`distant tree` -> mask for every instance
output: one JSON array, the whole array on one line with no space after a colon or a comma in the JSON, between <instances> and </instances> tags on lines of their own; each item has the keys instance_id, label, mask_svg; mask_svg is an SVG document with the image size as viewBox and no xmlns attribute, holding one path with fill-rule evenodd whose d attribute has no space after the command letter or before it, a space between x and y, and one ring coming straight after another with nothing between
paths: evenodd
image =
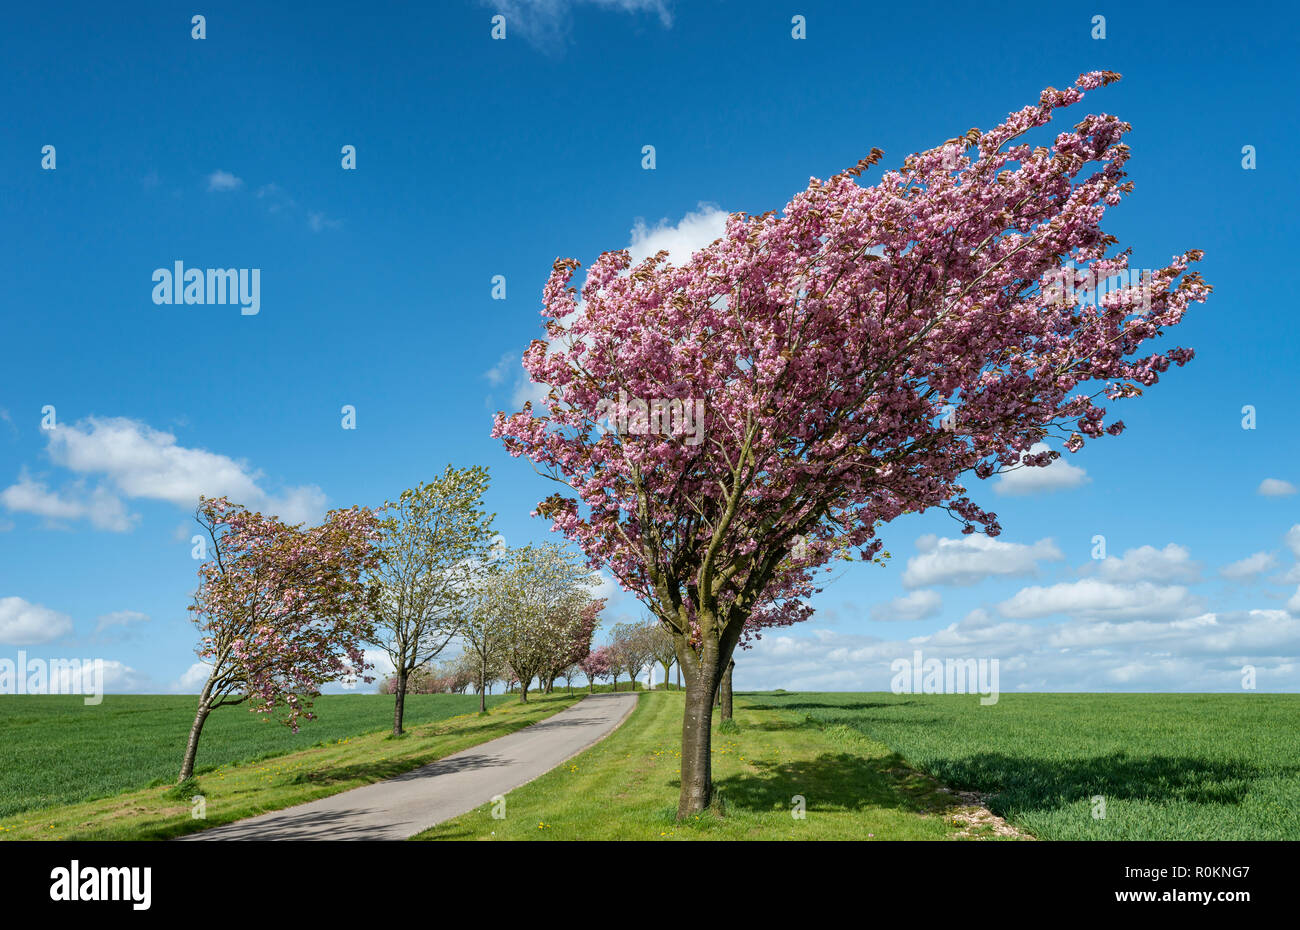
<instances>
[{"instance_id":1,"label":"distant tree","mask_svg":"<svg viewBox=\"0 0 1300 930\"><path fill-rule=\"evenodd\" d=\"M589 691L594 692L594 686L597 680L608 677L611 671L612 661L607 646L592 651L577 664L589 681Z\"/></svg>"},{"instance_id":2,"label":"distant tree","mask_svg":"<svg viewBox=\"0 0 1300 930\"><path fill-rule=\"evenodd\" d=\"M564 669L561 675L565 680L567 693L572 694L572 681L580 673L580 669L577 663L572 663Z\"/></svg>"},{"instance_id":3,"label":"distant tree","mask_svg":"<svg viewBox=\"0 0 1300 930\"><path fill-rule=\"evenodd\" d=\"M633 691L639 674L653 657L652 625L643 622L617 624L612 631L611 651L617 662L628 674L633 683Z\"/></svg>"},{"instance_id":4,"label":"distant tree","mask_svg":"<svg viewBox=\"0 0 1300 930\"><path fill-rule=\"evenodd\" d=\"M402 492L397 502L388 502L382 523L381 560L372 573L372 581L380 591L374 612L374 643L387 654L395 670L393 734L402 734L405 698L412 672L434 659L460 631L466 615L470 588L479 565L487 556L492 534L492 515L485 512L481 501L489 485L488 470L477 466L461 470L448 466L440 477Z\"/></svg>"},{"instance_id":5,"label":"distant tree","mask_svg":"<svg viewBox=\"0 0 1300 930\"><path fill-rule=\"evenodd\" d=\"M526 703L531 682L549 673L558 673L556 656L571 650L588 620L587 612L593 581L590 571L574 556L553 543L508 550L498 561L499 568L487 598L487 609L494 611L502 624L501 655L520 685L520 703Z\"/></svg>"},{"instance_id":6,"label":"distant tree","mask_svg":"<svg viewBox=\"0 0 1300 930\"><path fill-rule=\"evenodd\" d=\"M562 628L558 630L554 642L555 650L549 659L548 666L542 673L544 689L546 693L551 693L554 680L590 652L592 638L600 622L600 613L605 604L605 598L593 600L582 608L578 623L566 622Z\"/></svg>"},{"instance_id":7,"label":"distant tree","mask_svg":"<svg viewBox=\"0 0 1300 930\"><path fill-rule=\"evenodd\" d=\"M676 662L676 646L672 634L661 624L657 622L652 622L647 636L651 658L662 666L664 674L664 689L668 690L670 670Z\"/></svg>"},{"instance_id":8,"label":"distant tree","mask_svg":"<svg viewBox=\"0 0 1300 930\"><path fill-rule=\"evenodd\" d=\"M285 708L284 722L296 733L300 717L313 718L309 708L325 682L358 676L370 682L362 646L371 632L368 619L373 596L363 579L378 564L380 529L374 512L363 508L331 511L321 525L307 529L232 504L226 497L201 498L195 517L210 541L210 557L199 566L200 586L189 609L202 637L196 655L212 668L202 690L180 769L179 782L192 776L202 729L212 709L249 702L251 711L268 714Z\"/></svg>"},{"instance_id":9,"label":"distant tree","mask_svg":"<svg viewBox=\"0 0 1300 930\"><path fill-rule=\"evenodd\" d=\"M461 638L473 668L473 679L476 692L480 698L480 712L486 712L486 696L492 681L502 679L508 690L514 678L505 660L504 645L508 634L507 617L502 611L499 599L492 597L492 589L497 580L499 568L494 562L485 566L475 579L471 600L461 631Z\"/></svg>"}]
</instances>

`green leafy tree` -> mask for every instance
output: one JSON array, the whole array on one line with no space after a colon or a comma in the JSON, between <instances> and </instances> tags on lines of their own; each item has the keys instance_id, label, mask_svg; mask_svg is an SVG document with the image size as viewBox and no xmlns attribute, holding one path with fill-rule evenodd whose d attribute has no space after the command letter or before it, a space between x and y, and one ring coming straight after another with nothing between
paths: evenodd
<instances>
[{"instance_id":1,"label":"green leafy tree","mask_svg":"<svg viewBox=\"0 0 1300 930\"><path fill-rule=\"evenodd\" d=\"M440 477L402 492L397 501L386 503L386 516L381 522L380 561L370 578L378 593L373 615L373 644L386 653L394 669L394 735L403 733L404 703L412 673L433 661L462 629L471 604L476 577L490 551L493 515L484 511L483 498L489 484L488 471L478 466L462 469L448 466Z\"/></svg>"}]
</instances>

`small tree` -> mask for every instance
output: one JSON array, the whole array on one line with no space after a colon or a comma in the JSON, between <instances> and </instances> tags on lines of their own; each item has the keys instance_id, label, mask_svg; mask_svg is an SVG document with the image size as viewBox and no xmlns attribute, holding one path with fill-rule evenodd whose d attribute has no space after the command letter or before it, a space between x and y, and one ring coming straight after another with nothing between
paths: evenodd
<instances>
[{"instance_id":1,"label":"small tree","mask_svg":"<svg viewBox=\"0 0 1300 930\"><path fill-rule=\"evenodd\" d=\"M657 622L652 622L649 627L647 638L651 659L662 666L664 674L664 690L669 690L669 680L670 670L676 662L676 646L671 633L661 624Z\"/></svg>"},{"instance_id":2,"label":"small tree","mask_svg":"<svg viewBox=\"0 0 1300 930\"><path fill-rule=\"evenodd\" d=\"M611 651L616 661L627 672L635 691L637 676L650 660L652 655L650 625L645 623L624 623L615 625L612 632Z\"/></svg>"},{"instance_id":3,"label":"small tree","mask_svg":"<svg viewBox=\"0 0 1300 930\"><path fill-rule=\"evenodd\" d=\"M212 709L249 702L251 711L268 714L285 708L283 721L296 733L300 718L312 719L311 704L324 683L357 674L369 683L362 646L370 632L368 619L373 593L362 580L377 565L380 528L374 512L361 508L331 511L322 525L308 529L253 512L222 498L200 498L195 518L208 535L211 556L199 567L200 586L189 609L202 637L196 655L212 668L202 690L179 773L181 783L192 776L202 729Z\"/></svg>"},{"instance_id":4,"label":"small tree","mask_svg":"<svg viewBox=\"0 0 1300 930\"><path fill-rule=\"evenodd\" d=\"M572 681L580 673L580 669L577 663L571 663L562 671L561 675L565 680L567 693L572 694Z\"/></svg>"},{"instance_id":5,"label":"small tree","mask_svg":"<svg viewBox=\"0 0 1300 930\"><path fill-rule=\"evenodd\" d=\"M492 590L497 578L496 565L483 567L476 577L471 603L461 630L461 638L474 669L474 685L480 698L480 713L486 712L486 695L490 683L499 678L505 681L507 689L514 677L505 664L504 651L505 641L508 634L507 619L499 599L493 597Z\"/></svg>"},{"instance_id":6,"label":"small tree","mask_svg":"<svg viewBox=\"0 0 1300 930\"><path fill-rule=\"evenodd\" d=\"M611 660L607 646L602 648L592 651L578 663L584 675L588 678L589 686L589 691L594 693L594 686L597 679L605 678L610 674Z\"/></svg>"},{"instance_id":7,"label":"small tree","mask_svg":"<svg viewBox=\"0 0 1300 930\"><path fill-rule=\"evenodd\" d=\"M398 500L386 504L387 515L382 522L381 559L372 576L379 593L374 614L374 644L385 650L395 670L393 734L401 735L408 679L415 669L435 659L461 629L475 569L488 554L493 516L482 509L482 498L488 487L488 472L480 466L457 470L449 465L440 477L402 492Z\"/></svg>"}]
</instances>

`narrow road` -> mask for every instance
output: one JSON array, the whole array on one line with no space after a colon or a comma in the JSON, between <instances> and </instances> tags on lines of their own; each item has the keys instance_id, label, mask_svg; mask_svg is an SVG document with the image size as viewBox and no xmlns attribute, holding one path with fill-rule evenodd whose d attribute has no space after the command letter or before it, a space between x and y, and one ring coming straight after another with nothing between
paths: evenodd
<instances>
[{"instance_id":1,"label":"narrow road","mask_svg":"<svg viewBox=\"0 0 1300 930\"><path fill-rule=\"evenodd\" d=\"M188 840L404 840L434 825L467 812L534 779L601 740L621 724L636 705L634 692L591 694L572 707L521 730L462 751L395 778L183 837Z\"/></svg>"}]
</instances>

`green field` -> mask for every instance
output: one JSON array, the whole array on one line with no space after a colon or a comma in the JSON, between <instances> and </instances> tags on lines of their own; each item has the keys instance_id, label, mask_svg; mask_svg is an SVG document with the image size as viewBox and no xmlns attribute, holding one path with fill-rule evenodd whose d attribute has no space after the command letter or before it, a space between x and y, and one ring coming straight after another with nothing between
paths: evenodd
<instances>
[{"instance_id":1,"label":"green field","mask_svg":"<svg viewBox=\"0 0 1300 930\"><path fill-rule=\"evenodd\" d=\"M989 808L1041 839L1182 840L1300 840L1300 694L1011 694L984 708L974 696L821 693L756 693L737 697L761 716L784 717L793 711L804 716L807 727L846 726L889 746L913 766L938 777L953 788L990 794ZM1105 798L1105 819L1093 818L1094 796Z\"/></svg>"},{"instance_id":2,"label":"green field","mask_svg":"<svg viewBox=\"0 0 1300 930\"><path fill-rule=\"evenodd\" d=\"M1011 694L984 708L976 697L847 693L738 693L734 728L715 721L714 771L725 814L676 823L682 694L643 692L632 716L613 735L559 768L509 794L507 819L495 821L488 806L432 829L424 839L941 839L1001 836L1003 830L940 787L983 794L988 807L1018 830L1041 839L1300 839L1300 695ZM381 695L325 696L298 735L239 708L223 708L208 721L197 768L209 805L207 824L192 822L186 801L168 798L165 787L175 776L195 701L190 696L108 696L99 707L85 707L79 697L0 696L0 832L7 838L162 838L272 810L382 779L535 722L580 698L558 690L519 706L514 695L492 697L493 714L479 718L475 696L417 695L408 698L408 740L387 740L393 698ZM794 796L805 798L806 817L791 817ZM1097 795L1105 799L1105 818L1093 817Z\"/></svg>"},{"instance_id":3,"label":"green field","mask_svg":"<svg viewBox=\"0 0 1300 930\"><path fill-rule=\"evenodd\" d=\"M81 696L0 695L0 819L28 810L104 797L176 778L198 698L193 696L107 695L99 706L86 706ZM305 722L297 734L242 707L225 707L214 712L205 725L195 770L199 775L218 766L279 755L391 727L394 698L385 694L325 695L315 702L318 719ZM408 728L478 710L476 695L409 695L405 715ZM489 707L508 699L500 695L488 697Z\"/></svg>"}]
</instances>

